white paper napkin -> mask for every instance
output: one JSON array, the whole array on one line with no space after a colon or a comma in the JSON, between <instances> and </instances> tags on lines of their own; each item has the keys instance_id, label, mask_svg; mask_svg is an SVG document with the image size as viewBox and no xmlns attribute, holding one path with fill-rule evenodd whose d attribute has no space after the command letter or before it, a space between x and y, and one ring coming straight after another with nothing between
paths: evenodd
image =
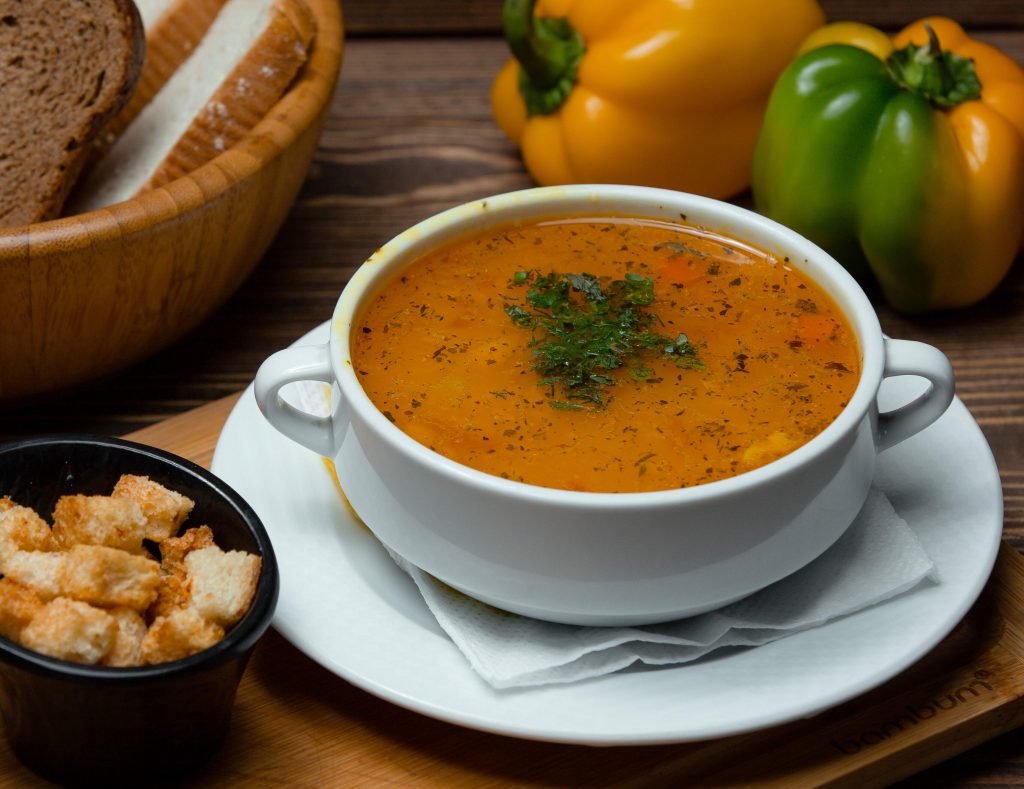
<instances>
[{"instance_id":1,"label":"white paper napkin","mask_svg":"<svg viewBox=\"0 0 1024 789\"><path fill-rule=\"evenodd\" d=\"M584 627L556 624L502 612L450 588L394 554L392 558L412 577L437 621L484 680L497 689L572 682L613 672L637 662L658 665L690 662L722 647L756 647L852 613L911 590L926 580L936 582L933 564L906 522L897 514L884 494L873 489L861 513L840 540L810 565L754 595L716 611L666 624L638 627Z\"/></svg>"}]
</instances>

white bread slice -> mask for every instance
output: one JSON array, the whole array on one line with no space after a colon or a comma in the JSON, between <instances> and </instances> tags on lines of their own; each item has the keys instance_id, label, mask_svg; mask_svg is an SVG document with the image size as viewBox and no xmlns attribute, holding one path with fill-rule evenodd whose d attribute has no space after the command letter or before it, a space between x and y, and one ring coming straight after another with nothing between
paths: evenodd
<instances>
[{"instance_id":1,"label":"white bread slice","mask_svg":"<svg viewBox=\"0 0 1024 789\"><path fill-rule=\"evenodd\" d=\"M217 15L226 0L134 0L144 25L146 44L145 61L131 101L105 129L104 138L107 145L111 144L151 100L198 45Z\"/></svg>"},{"instance_id":2,"label":"white bread slice","mask_svg":"<svg viewBox=\"0 0 1024 789\"><path fill-rule=\"evenodd\" d=\"M197 48L98 163L72 199L68 213L83 212L118 203L162 185L192 171L236 143L263 118L287 88L306 59L315 31L315 20L303 0L228 0Z\"/></svg>"}]
</instances>

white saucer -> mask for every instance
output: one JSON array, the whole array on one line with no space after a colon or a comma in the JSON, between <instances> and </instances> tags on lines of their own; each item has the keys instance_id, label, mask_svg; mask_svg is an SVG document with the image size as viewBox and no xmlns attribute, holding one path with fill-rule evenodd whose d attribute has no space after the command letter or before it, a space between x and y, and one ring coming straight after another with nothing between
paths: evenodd
<instances>
[{"instance_id":1,"label":"white saucer","mask_svg":"<svg viewBox=\"0 0 1024 789\"><path fill-rule=\"evenodd\" d=\"M323 460L279 434L259 414L250 386L227 421L216 450L212 469L247 499L267 525L280 564L281 592L274 626L300 650L335 674L382 698L426 715L481 730L534 739L600 745L682 742L729 735L809 716L863 693L899 673L935 646L967 612L990 574L1001 537L1002 501L998 472L984 436L959 399L936 425L880 456L877 484L916 532L936 565L940 582L843 619L755 649L733 651L679 667L640 668L574 684L497 692L480 679L433 619L410 578L395 565L372 535L347 509ZM914 384L891 378L884 399L906 400ZM326 342L326 323L295 344Z\"/></svg>"}]
</instances>

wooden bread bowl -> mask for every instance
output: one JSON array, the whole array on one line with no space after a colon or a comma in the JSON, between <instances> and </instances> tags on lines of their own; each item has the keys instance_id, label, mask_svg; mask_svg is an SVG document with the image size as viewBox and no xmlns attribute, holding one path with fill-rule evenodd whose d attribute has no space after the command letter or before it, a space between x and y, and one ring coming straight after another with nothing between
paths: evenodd
<instances>
[{"instance_id":1,"label":"wooden bread bowl","mask_svg":"<svg viewBox=\"0 0 1024 789\"><path fill-rule=\"evenodd\" d=\"M84 214L0 231L0 401L10 401L79 384L119 370L174 342L206 318L232 294L260 260L290 209L311 163L340 67L343 45L343 27L339 0L306 0L317 21L318 30L310 57L289 91L242 141L192 173L132 200Z\"/></svg>"}]
</instances>

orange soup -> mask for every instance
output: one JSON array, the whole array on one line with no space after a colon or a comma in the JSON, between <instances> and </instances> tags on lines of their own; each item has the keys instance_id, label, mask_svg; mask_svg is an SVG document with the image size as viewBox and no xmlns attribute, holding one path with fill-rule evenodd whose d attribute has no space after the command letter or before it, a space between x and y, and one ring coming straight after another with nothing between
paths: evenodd
<instances>
[{"instance_id":1,"label":"orange soup","mask_svg":"<svg viewBox=\"0 0 1024 789\"><path fill-rule=\"evenodd\" d=\"M510 226L457 241L413 261L371 298L354 325L351 353L360 384L380 411L412 438L452 460L500 477L553 488L598 492L651 491L693 486L755 469L803 445L832 422L849 401L860 377L860 355L848 322L826 292L786 262L730 239L680 224L621 218L579 218Z\"/></svg>"}]
</instances>

